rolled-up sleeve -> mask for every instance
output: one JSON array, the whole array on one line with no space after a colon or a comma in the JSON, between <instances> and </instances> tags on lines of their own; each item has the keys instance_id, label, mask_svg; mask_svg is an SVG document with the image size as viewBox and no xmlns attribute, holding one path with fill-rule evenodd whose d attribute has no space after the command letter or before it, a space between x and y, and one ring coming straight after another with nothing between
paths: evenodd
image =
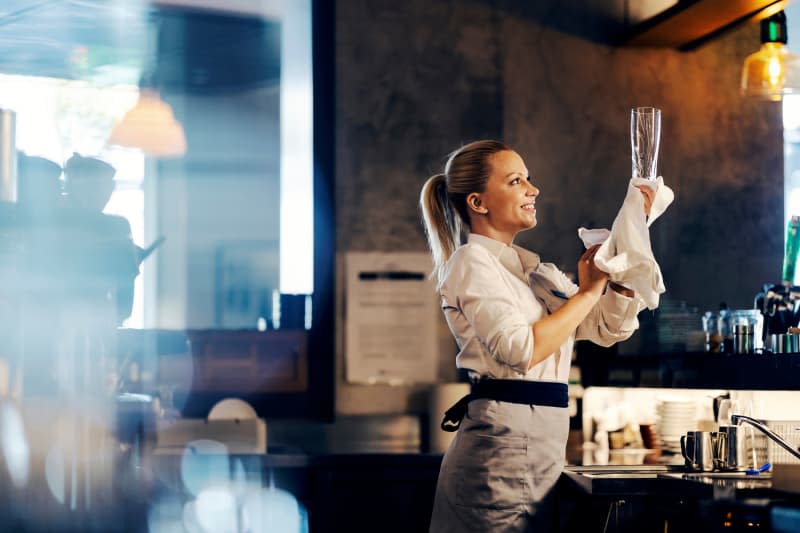
<instances>
[{"instance_id":1,"label":"rolled-up sleeve","mask_svg":"<svg viewBox=\"0 0 800 533\"><path fill-rule=\"evenodd\" d=\"M644 306L638 298L625 296L609 288L580 325L576 333L576 340L589 340L599 345L608 347L618 342L628 339L636 330L639 326L637 315Z\"/></svg>"},{"instance_id":2,"label":"rolled-up sleeve","mask_svg":"<svg viewBox=\"0 0 800 533\"><path fill-rule=\"evenodd\" d=\"M451 272L448 281L442 288L442 294L445 304L455 306L469 323L482 344L493 357L520 372L526 372L533 351L534 341L532 328L521 312L512 291L498 275L498 267L495 260L486 251L476 249L467 260L459 262L458 268ZM450 298L448 286L458 287L457 294Z\"/></svg>"}]
</instances>

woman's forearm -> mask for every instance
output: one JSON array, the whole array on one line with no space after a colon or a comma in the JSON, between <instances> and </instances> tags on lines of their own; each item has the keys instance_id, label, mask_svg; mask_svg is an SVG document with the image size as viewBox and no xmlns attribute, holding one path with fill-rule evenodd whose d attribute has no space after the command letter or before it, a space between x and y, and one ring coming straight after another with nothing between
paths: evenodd
<instances>
[{"instance_id":1,"label":"woman's forearm","mask_svg":"<svg viewBox=\"0 0 800 533\"><path fill-rule=\"evenodd\" d=\"M529 369L545 359L560 348L560 347L578 327L598 301L601 295L599 291L579 291L553 313L535 322L532 327L534 342L533 352L528 368Z\"/></svg>"}]
</instances>

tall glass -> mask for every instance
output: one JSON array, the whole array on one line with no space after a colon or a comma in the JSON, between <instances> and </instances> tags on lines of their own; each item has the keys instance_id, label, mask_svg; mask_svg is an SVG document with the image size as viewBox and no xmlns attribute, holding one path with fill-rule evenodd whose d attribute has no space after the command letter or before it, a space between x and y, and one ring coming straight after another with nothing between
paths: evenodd
<instances>
[{"instance_id":1,"label":"tall glass","mask_svg":"<svg viewBox=\"0 0 800 533\"><path fill-rule=\"evenodd\" d=\"M653 180L657 179L657 164L660 141L661 127L661 110L653 107L636 107L631 110L631 137L632 159L632 177L637 178L642 178Z\"/></svg>"}]
</instances>

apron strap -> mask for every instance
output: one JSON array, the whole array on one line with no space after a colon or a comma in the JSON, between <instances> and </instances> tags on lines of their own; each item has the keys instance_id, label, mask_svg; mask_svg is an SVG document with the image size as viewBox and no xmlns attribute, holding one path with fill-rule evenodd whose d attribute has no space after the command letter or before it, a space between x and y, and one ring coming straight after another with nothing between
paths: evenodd
<instances>
[{"instance_id":1,"label":"apron strap","mask_svg":"<svg viewBox=\"0 0 800 533\"><path fill-rule=\"evenodd\" d=\"M568 407L568 387L566 383L507 379L483 379L472 385L470 394L464 396L446 412L440 426L442 430L449 432L457 432L463 418L467 412L469 401L476 399L486 398L504 402L564 408Z\"/></svg>"},{"instance_id":2,"label":"apron strap","mask_svg":"<svg viewBox=\"0 0 800 533\"><path fill-rule=\"evenodd\" d=\"M463 397L444 413L444 417L440 425L441 429L447 432L454 432L458 430L462 420L466 413L468 408L468 403L473 399L472 394L468 394Z\"/></svg>"}]
</instances>

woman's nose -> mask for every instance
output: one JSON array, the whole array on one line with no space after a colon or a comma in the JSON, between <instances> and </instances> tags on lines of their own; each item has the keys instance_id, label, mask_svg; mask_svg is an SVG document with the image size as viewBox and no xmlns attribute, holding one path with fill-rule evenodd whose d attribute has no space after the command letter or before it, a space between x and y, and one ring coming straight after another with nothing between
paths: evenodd
<instances>
[{"instance_id":1,"label":"woman's nose","mask_svg":"<svg viewBox=\"0 0 800 533\"><path fill-rule=\"evenodd\" d=\"M529 191L526 194L534 196L538 196L540 192L540 190L528 181L529 188L528 186Z\"/></svg>"}]
</instances>

